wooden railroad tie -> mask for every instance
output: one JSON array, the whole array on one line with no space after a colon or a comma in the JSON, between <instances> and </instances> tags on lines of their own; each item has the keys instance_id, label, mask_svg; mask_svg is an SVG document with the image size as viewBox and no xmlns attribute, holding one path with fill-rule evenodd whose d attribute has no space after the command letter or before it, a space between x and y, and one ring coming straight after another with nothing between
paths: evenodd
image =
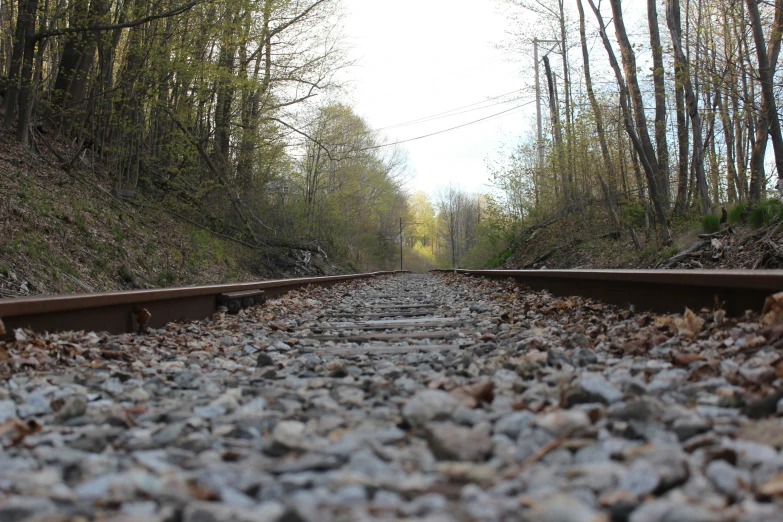
<instances>
[{"instance_id":1,"label":"wooden railroad tie","mask_svg":"<svg viewBox=\"0 0 783 522\"><path fill-rule=\"evenodd\" d=\"M265 292L262 290L250 290L244 291L230 293L218 294L217 299L218 305L226 307L229 313L237 313L242 309L261 303L265 302Z\"/></svg>"}]
</instances>

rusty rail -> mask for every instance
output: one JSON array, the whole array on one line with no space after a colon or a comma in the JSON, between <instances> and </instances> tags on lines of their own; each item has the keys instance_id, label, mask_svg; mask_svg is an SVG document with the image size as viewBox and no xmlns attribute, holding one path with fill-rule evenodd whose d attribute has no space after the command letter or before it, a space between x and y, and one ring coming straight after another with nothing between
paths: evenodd
<instances>
[{"instance_id":1,"label":"rusty rail","mask_svg":"<svg viewBox=\"0 0 783 522\"><path fill-rule=\"evenodd\" d=\"M783 270L463 270L438 270L491 278L511 278L536 290L547 290L557 296L581 295L620 305L633 304L637 310L649 310L657 312L682 312L686 306L696 310L706 306L712 308L719 301L729 315L740 316L747 310L762 311L766 296L783 290Z\"/></svg>"},{"instance_id":2,"label":"rusty rail","mask_svg":"<svg viewBox=\"0 0 783 522\"><path fill-rule=\"evenodd\" d=\"M218 295L253 290L264 290L267 298L309 285L326 286L344 281L392 274L396 272L387 271L345 275L277 280L232 284L80 294L35 296L22 298L0 299L0 316L9 332L18 327L28 328L36 331L95 330L117 333L131 332L139 328L135 309L145 309L152 315L146 325L158 329L171 321L205 319L218 310Z\"/></svg>"}]
</instances>

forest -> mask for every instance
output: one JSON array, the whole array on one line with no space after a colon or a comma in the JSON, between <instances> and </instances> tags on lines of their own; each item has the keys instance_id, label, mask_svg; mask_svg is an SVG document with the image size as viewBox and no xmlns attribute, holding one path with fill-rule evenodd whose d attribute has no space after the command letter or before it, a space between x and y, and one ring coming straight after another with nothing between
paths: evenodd
<instances>
[{"instance_id":1,"label":"forest","mask_svg":"<svg viewBox=\"0 0 783 522\"><path fill-rule=\"evenodd\" d=\"M780 194L777 176L783 166L779 102L782 87L777 67L783 29L783 0L647 0L645 27L626 27L623 11L636 2L581 0L495 0L495 6L508 14L510 37L500 43L525 71L534 65L539 82L520 86L520 91L538 91L538 128L487 160L493 186L479 194L448 184L432 195L412 191L406 151L377 131L346 100L342 72L354 66L341 23L344 8L338 0L37 0L1 0L0 5L0 119L7 133L34 154L53 154L64 172L79 167L101 172L119 196L138 197L183 221L251 247L273 247L328 254L361 269L398 267L401 244L408 269L498 264L527 231L567 216L574 221L600 213L600 229L631 237L636 248L670 245L676 224L732 209L734 214Z\"/></svg>"}]
</instances>

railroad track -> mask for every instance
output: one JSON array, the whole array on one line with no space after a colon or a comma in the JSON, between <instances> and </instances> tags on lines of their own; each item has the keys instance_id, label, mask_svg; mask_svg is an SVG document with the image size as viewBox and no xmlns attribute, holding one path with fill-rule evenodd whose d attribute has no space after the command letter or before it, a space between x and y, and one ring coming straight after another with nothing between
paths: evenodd
<instances>
[{"instance_id":1,"label":"railroad track","mask_svg":"<svg viewBox=\"0 0 783 522\"><path fill-rule=\"evenodd\" d=\"M398 271L208 286L165 289L0 299L0 317L9 329L23 327L39 331L100 329L113 333L131 332L142 326L159 328L172 321L207 318L226 305L233 311L255 304L260 300L310 285L330 285L343 281L389 275ZM693 270L435 270L444 273L452 272L474 276L498 279L512 278L522 284L535 290L545 289L559 296L580 295L619 305L632 304L636 309L663 312L677 312L687 306L693 309L712 307L718 302L731 315L741 315L746 310L760 311L766 296L783 289L783 270L757 271ZM425 313L422 308L409 307L408 315Z\"/></svg>"},{"instance_id":2,"label":"railroad track","mask_svg":"<svg viewBox=\"0 0 783 522\"><path fill-rule=\"evenodd\" d=\"M22 327L38 331L87 330L99 330L115 333L131 332L143 327L161 328L171 321L203 319L211 316L223 306L237 310L257 303L261 300L311 285L318 286L327 286L346 281L388 275L396 272L374 272L368 273L231 284L82 294L48 295L8 299L0 299L0 320L4 321L8 330Z\"/></svg>"},{"instance_id":3,"label":"railroad track","mask_svg":"<svg viewBox=\"0 0 783 522\"><path fill-rule=\"evenodd\" d=\"M486 272L379 275L350 279L323 288L324 281L297 282L299 289L231 314L214 314L206 321L179 321L143 334L28 333L0 348L0 371L6 372L0 395L0 439L6 447L0 472L0 518L44 517L50 513L87 518L121 515L141 520L342 521L405 520L606 522L612 521L773 521L783 509L782 420L777 417L780 328L762 326L757 311L732 319L711 309L674 317L630 310L581 297L562 297L522 287L514 278L475 277Z\"/></svg>"}]
</instances>

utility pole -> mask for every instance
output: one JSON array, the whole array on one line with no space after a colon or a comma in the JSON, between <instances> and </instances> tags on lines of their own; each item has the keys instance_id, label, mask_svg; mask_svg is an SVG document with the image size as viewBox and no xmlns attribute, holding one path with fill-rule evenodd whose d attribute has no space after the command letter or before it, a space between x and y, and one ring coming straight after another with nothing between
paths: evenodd
<instances>
[{"instance_id":1,"label":"utility pole","mask_svg":"<svg viewBox=\"0 0 783 522\"><path fill-rule=\"evenodd\" d=\"M403 269L403 235L402 237L403 230L402 217L400 217L400 271L404 270Z\"/></svg>"},{"instance_id":2,"label":"utility pole","mask_svg":"<svg viewBox=\"0 0 783 522\"><path fill-rule=\"evenodd\" d=\"M539 44L554 44L556 45L560 42L556 40L540 40L535 37L533 41L534 47L534 60L535 64L534 71L536 99L537 133L537 159L539 169L543 167L544 157L543 132L542 127L541 96L539 69ZM547 55L553 50L554 45L544 54Z\"/></svg>"}]
</instances>

